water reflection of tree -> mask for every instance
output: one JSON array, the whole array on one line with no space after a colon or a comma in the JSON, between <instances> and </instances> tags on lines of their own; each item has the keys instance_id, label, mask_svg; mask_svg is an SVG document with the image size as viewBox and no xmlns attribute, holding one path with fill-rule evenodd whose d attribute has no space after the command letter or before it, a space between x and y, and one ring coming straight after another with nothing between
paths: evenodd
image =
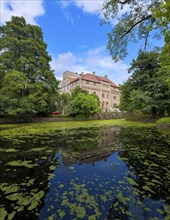
<instances>
[{"instance_id":1,"label":"water reflection of tree","mask_svg":"<svg viewBox=\"0 0 170 220\"><path fill-rule=\"evenodd\" d=\"M116 220L114 219L123 220L127 220L128 218L127 212L128 208L128 206L124 204L116 198L113 202L108 212L108 214L107 219L110 220Z\"/></svg>"},{"instance_id":2,"label":"water reflection of tree","mask_svg":"<svg viewBox=\"0 0 170 220\"><path fill-rule=\"evenodd\" d=\"M170 162L169 157L170 159L170 151L168 143L167 136L163 136L155 129L142 128L138 129L132 128L130 129L125 128L121 130L120 137L122 148L119 154L120 157L125 161L129 168L132 174L133 178L136 183L134 187L138 190L142 198L151 198L155 200L165 199L168 204L170 203L170 198L168 197L169 193L170 185L170 177L169 172Z\"/></svg>"},{"instance_id":3,"label":"water reflection of tree","mask_svg":"<svg viewBox=\"0 0 170 220\"><path fill-rule=\"evenodd\" d=\"M66 165L76 163L78 160L80 164L83 163L89 163L95 165L95 162L99 160L107 160L107 158L117 150L119 145L119 128L89 128L91 129L74 130L73 133L68 132L67 139L63 144L62 142L63 162Z\"/></svg>"},{"instance_id":4,"label":"water reflection of tree","mask_svg":"<svg viewBox=\"0 0 170 220\"><path fill-rule=\"evenodd\" d=\"M48 183L53 170L49 168L53 165L54 167L57 165L54 159L55 155L54 151L48 152L43 150L43 147L45 147L45 143L39 146L40 139L38 137L37 142L32 138L23 138L17 143L11 140L9 145L9 141L5 142L3 139L3 144L0 148L5 151L0 153L0 193L1 194L0 207L4 209L8 214L14 215L13 219L37 219L38 212L44 204L43 199L49 187ZM9 147L14 150L11 152L5 152ZM17 165L10 165L15 164ZM24 164L26 165L19 165Z\"/></svg>"},{"instance_id":5,"label":"water reflection of tree","mask_svg":"<svg viewBox=\"0 0 170 220\"><path fill-rule=\"evenodd\" d=\"M119 129L104 129L93 128L89 129L85 129L69 130L53 132L47 135L39 135L16 137L13 139L1 139L1 145L2 151L0 155L0 191L1 195L0 207L4 207L8 214L14 212L16 213L14 219L37 219L37 214L43 205L43 200L44 196L48 190L50 177L57 164L56 165L55 153L59 151L63 153L64 158L71 158L70 163L78 160L95 164L95 161L101 159L105 159L117 149L118 143ZM23 199L28 200L35 195L40 195L41 192L41 196L35 207L31 210L29 210L30 204L21 205L20 203ZM26 166L11 166L10 163L26 163ZM9 187L15 188L17 189L8 193ZM12 152L6 152L8 148L12 149ZM27 167L28 165L33 167ZM16 198L13 198L15 194Z\"/></svg>"}]
</instances>

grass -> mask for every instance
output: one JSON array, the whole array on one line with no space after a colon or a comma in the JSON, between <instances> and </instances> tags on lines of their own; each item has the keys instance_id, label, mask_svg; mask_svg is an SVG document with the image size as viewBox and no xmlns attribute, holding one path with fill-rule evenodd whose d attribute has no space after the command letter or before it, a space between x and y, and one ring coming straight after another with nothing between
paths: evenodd
<instances>
[{"instance_id":1,"label":"grass","mask_svg":"<svg viewBox=\"0 0 170 220\"><path fill-rule=\"evenodd\" d=\"M156 125L155 123L151 123L133 122L127 121L124 119L113 119L111 120L99 120L81 121L77 121L57 122L45 122L39 123L19 124L7 124L9 125L4 124L0 125L1 133L1 135L5 137L11 136L19 136L35 134L43 134L57 130L69 129L80 128L85 128L105 126L126 126L145 127L151 127Z\"/></svg>"},{"instance_id":2,"label":"grass","mask_svg":"<svg viewBox=\"0 0 170 220\"><path fill-rule=\"evenodd\" d=\"M72 118L68 115L60 114L56 115L51 115L48 117L52 117L63 118Z\"/></svg>"},{"instance_id":3,"label":"grass","mask_svg":"<svg viewBox=\"0 0 170 220\"><path fill-rule=\"evenodd\" d=\"M158 119L156 123L159 124L170 124L170 117L165 117Z\"/></svg>"},{"instance_id":4,"label":"grass","mask_svg":"<svg viewBox=\"0 0 170 220\"><path fill-rule=\"evenodd\" d=\"M2 137L11 138L15 136L24 136L38 134L48 134L49 132L53 132L57 130L71 129L82 128L98 127L117 126L123 126L144 127L151 127L159 125L166 124L164 125L170 124L170 118L166 117L168 118L163 118L159 119L156 123L146 123L142 122L128 121L124 119L119 119L103 120L99 120L79 121L69 121L49 122L45 122L18 124L2 124L0 125L1 135Z\"/></svg>"}]
</instances>

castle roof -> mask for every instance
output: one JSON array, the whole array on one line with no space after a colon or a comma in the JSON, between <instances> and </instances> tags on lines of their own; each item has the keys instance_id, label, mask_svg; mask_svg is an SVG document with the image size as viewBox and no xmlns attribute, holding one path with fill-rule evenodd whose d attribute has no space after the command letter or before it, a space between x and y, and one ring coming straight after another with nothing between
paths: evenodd
<instances>
[{"instance_id":1,"label":"castle roof","mask_svg":"<svg viewBox=\"0 0 170 220\"><path fill-rule=\"evenodd\" d=\"M77 81L81 78L83 80L90 81L95 83L99 83L100 84L101 82L105 82L111 84L112 88L113 87L119 88L119 86L106 77L99 76L94 74L88 73L84 74L83 74L78 77L74 78L75 77L71 77L69 76L70 83L68 84L72 84L72 83Z\"/></svg>"}]
</instances>

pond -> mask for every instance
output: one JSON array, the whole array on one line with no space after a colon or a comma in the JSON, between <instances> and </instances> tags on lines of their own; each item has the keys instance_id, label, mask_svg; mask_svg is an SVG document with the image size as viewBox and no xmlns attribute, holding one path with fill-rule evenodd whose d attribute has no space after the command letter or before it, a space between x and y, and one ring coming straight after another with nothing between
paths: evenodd
<instances>
[{"instance_id":1,"label":"pond","mask_svg":"<svg viewBox=\"0 0 170 220\"><path fill-rule=\"evenodd\" d=\"M8 137L1 136L0 145L0 219L14 219L18 220L23 219L58 220L62 219L67 220L77 219L88 220L105 220L121 219L125 220L132 219L143 220L170 219L170 135L168 131L162 131L155 128L115 127L96 127L94 128L85 128L62 130L53 130L45 135L40 133L36 134L12 135Z\"/></svg>"}]
</instances>

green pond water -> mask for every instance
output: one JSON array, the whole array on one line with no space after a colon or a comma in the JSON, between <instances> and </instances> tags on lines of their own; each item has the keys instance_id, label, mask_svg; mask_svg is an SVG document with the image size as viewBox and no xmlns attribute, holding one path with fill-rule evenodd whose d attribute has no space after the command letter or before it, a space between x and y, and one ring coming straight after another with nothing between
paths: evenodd
<instances>
[{"instance_id":1,"label":"green pond water","mask_svg":"<svg viewBox=\"0 0 170 220\"><path fill-rule=\"evenodd\" d=\"M99 127L95 128L84 128L64 130L53 130L47 133L27 134L23 131L23 135L12 135L12 128L11 135L0 137L0 220L7 219L25 220L25 219L73 220L79 219L86 220L109 220L118 219L127 220L131 219L140 220L145 220L170 219L170 135L169 131L157 130L156 128L112 127Z\"/></svg>"}]
</instances>

